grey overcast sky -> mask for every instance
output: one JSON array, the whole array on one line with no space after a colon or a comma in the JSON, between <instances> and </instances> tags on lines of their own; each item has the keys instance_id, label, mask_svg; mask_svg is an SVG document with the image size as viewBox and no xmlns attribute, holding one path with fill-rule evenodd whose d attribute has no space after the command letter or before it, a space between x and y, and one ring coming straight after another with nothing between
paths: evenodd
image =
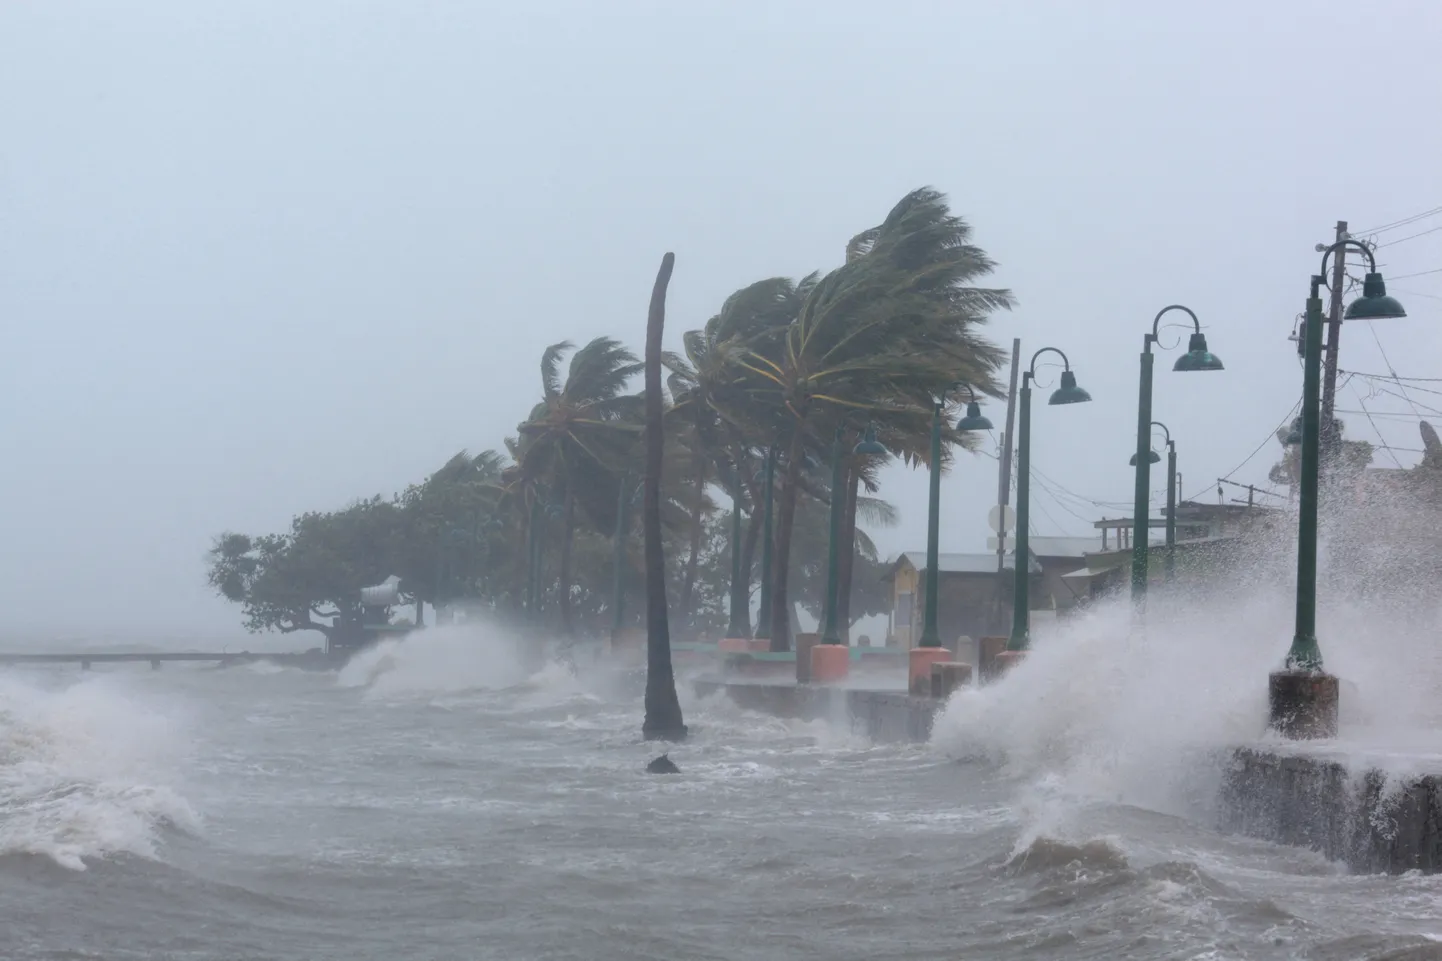
<instances>
[{"instance_id":1,"label":"grey overcast sky","mask_svg":"<svg viewBox=\"0 0 1442 961\"><path fill-rule=\"evenodd\" d=\"M1378 226L1442 204L1442 7L1429 0L1221 2L800 2L481 2L0 0L0 505L0 598L10 631L95 632L110 626L200 637L237 634L238 613L207 592L202 556L218 530L279 530L294 513L402 488L462 449L498 447L539 393L538 356L547 343L612 334L640 348L648 290L663 251L677 252L667 338L702 323L731 291L758 278L835 267L847 239L920 184L945 190L1020 301L990 328L997 341L1066 349L1094 405L1036 411L1035 467L1076 499L1034 486L1036 533L1086 533L1105 503L1128 500L1139 343L1158 308L1177 301L1196 309L1227 372L1182 377L1160 362L1154 410L1179 439L1186 492L1207 495L1271 434L1300 394L1300 371L1288 336L1335 220ZM1411 376L1442 376L1442 272L1392 282L1411 317L1344 331L1343 368ZM944 481L943 549L982 550L996 462L978 455ZM1420 447L1410 404L1358 379L1340 393L1341 409L1369 408L1391 446ZM903 525L878 536L886 551L924 547L925 477L895 467L883 493L902 507ZM1442 268L1442 231L1380 250L1389 277ZM1234 476L1262 484L1280 449L1271 441ZM1348 437L1377 438L1366 418L1347 414ZM1442 409L1442 394L1411 392L1412 402Z\"/></svg>"}]
</instances>

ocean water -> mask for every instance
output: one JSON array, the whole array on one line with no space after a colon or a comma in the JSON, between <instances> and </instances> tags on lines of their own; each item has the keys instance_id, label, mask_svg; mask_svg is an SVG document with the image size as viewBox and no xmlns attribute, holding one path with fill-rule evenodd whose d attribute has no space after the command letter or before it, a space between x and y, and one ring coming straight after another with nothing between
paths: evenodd
<instances>
[{"instance_id":1,"label":"ocean water","mask_svg":"<svg viewBox=\"0 0 1442 961\"><path fill-rule=\"evenodd\" d=\"M1274 608L1236 606L1229 631L1210 620L1203 645L1178 623L1137 639L1106 612L1037 645L1033 658L1003 684L953 698L930 745L877 746L822 723L784 722L682 692L693 740L670 750L680 776L647 776L644 764L663 749L640 742L641 698L633 678L606 666L526 668L511 640L480 628L440 628L366 652L338 673L197 666L11 669L0 678L0 959L588 959L1274 959L1442 959L1442 877L1351 877L1312 853L1219 834L1209 828L1216 744L1260 738L1257 683L1277 658ZM1400 668L1368 664L1340 647L1335 656L1362 688L1347 699L1351 728L1373 735L1358 751L1414 727L1429 698L1365 694Z\"/></svg>"}]
</instances>

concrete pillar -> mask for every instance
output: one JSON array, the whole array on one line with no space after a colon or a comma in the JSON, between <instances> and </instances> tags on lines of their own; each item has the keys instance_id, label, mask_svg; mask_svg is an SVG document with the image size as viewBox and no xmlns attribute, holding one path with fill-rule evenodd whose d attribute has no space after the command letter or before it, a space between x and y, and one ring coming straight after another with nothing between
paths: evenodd
<instances>
[{"instance_id":1,"label":"concrete pillar","mask_svg":"<svg viewBox=\"0 0 1442 961\"><path fill-rule=\"evenodd\" d=\"M930 696L932 665L936 663L953 661L954 656L951 651L943 647L914 647L909 652L908 690L911 694L921 696Z\"/></svg>"},{"instance_id":2,"label":"concrete pillar","mask_svg":"<svg viewBox=\"0 0 1442 961\"><path fill-rule=\"evenodd\" d=\"M801 632L794 635L793 642L795 653L796 680L798 684L810 683L811 679L811 650L820 642L820 633Z\"/></svg>"},{"instance_id":3,"label":"concrete pillar","mask_svg":"<svg viewBox=\"0 0 1442 961\"><path fill-rule=\"evenodd\" d=\"M930 693L933 698L946 699L956 690L970 683L972 672L972 666L962 662L934 662L931 666L931 689Z\"/></svg>"},{"instance_id":4,"label":"concrete pillar","mask_svg":"<svg viewBox=\"0 0 1442 961\"><path fill-rule=\"evenodd\" d=\"M980 683L988 683L996 677L995 660L997 655L1005 651L1008 640L1006 636L988 636L980 638L978 646L977 675Z\"/></svg>"},{"instance_id":5,"label":"concrete pillar","mask_svg":"<svg viewBox=\"0 0 1442 961\"><path fill-rule=\"evenodd\" d=\"M833 683L845 680L849 673L850 651L849 647L845 645L816 644L811 648L810 655L811 663L810 668L811 680L815 683Z\"/></svg>"},{"instance_id":6,"label":"concrete pillar","mask_svg":"<svg viewBox=\"0 0 1442 961\"><path fill-rule=\"evenodd\" d=\"M1339 681L1335 676L1319 672L1291 671L1279 671L1269 675L1269 690L1270 726L1285 737L1293 739L1335 738L1338 729Z\"/></svg>"}]
</instances>

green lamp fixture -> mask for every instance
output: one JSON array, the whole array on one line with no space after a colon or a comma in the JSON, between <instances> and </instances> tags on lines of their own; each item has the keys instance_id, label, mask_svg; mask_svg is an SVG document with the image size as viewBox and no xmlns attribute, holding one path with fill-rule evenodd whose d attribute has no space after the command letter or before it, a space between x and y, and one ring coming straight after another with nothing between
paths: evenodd
<instances>
[{"instance_id":1,"label":"green lamp fixture","mask_svg":"<svg viewBox=\"0 0 1442 961\"><path fill-rule=\"evenodd\" d=\"M869 424L862 439L855 447L853 453L858 455L875 456L884 456L889 452L877 439L874 425Z\"/></svg>"},{"instance_id":2,"label":"green lamp fixture","mask_svg":"<svg viewBox=\"0 0 1442 961\"><path fill-rule=\"evenodd\" d=\"M1344 317L1349 320L1395 319L1405 317L1407 312L1396 299L1388 295L1382 275L1374 270L1365 275L1362 297L1352 302L1347 308Z\"/></svg>"},{"instance_id":3,"label":"green lamp fixture","mask_svg":"<svg viewBox=\"0 0 1442 961\"><path fill-rule=\"evenodd\" d=\"M1148 462L1154 464L1159 463L1161 459L1159 454L1154 450L1149 451ZM1135 467L1137 462L1136 454L1130 456L1129 465Z\"/></svg>"},{"instance_id":4,"label":"green lamp fixture","mask_svg":"<svg viewBox=\"0 0 1442 961\"><path fill-rule=\"evenodd\" d=\"M1077 385L1074 372L1068 369L1062 373L1060 386L1052 393L1048 401L1049 405L1064 405L1091 401L1092 399L1089 393Z\"/></svg>"}]
</instances>

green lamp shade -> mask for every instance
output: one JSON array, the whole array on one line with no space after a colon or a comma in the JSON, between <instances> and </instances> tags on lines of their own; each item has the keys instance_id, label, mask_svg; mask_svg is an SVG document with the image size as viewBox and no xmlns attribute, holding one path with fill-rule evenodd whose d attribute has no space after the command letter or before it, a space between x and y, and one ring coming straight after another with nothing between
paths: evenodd
<instances>
[{"instance_id":1,"label":"green lamp shade","mask_svg":"<svg viewBox=\"0 0 1442 961\"><path fill-rule=\"evenodd\" d=\"M877 440L874 426L868 426L862 441L858 443L854 449L854 453L858 455L883 456L888 453L887 449Z\"/></svg>"},{"instance_id":2,"label":"green lamp shade","mask_svg":"<svg viewBox=\"0 0 1442 961\"><path fill-rule=\"evenodd\" d=\"M1352 302L1345 311L1345 318L1349 320L1402 318L1406 316L1405 308L1394 298L1387 295L1384 281L1380 273L1372 272L1365 275L1362 297Z\"/></svg>"},{"instance_id":3,"label":"green lamp shade","mask_svg":"<svg viewBox=\"0 0 1442 961\"><path fill-rule=\"evenodd\" d=\"M1188 351L1174 363L1174 371L1188 372L1195 371L1215 371L1224 369L1222 361L1208 350L1205 335L1199 332L1190 335Z\"/></svg>"},{"instance_id":4,"label":"green lamp shade","mask_svg":"<svg viewBox=\"0 0 1442 961\"><path fill-rule=\"evenodd\" d=\"M958 421L956 427L957 431L984 431L994 429L991 421L981 413L979 403L973 401L968 404L965 416Z\"/></svg>"},{"instance_id":5,"label":"green lamp shade","mask_svg":"<svg viewBox=\"0 0 1442 961\"><path fill-rule=\"evenodd\" d=\"M1049 401L1049 405L1063 405L1092 401L1090 394L1077 386L1074 372L1066 369L1062 374L1060 387L1051 394Z\"/></svg>"},{"instance_id":6,"label":"green lamp shade","mask_svg":"<svg viewBox=\"0 0 1442 961\"><path fill-rule=\"evenodd\" d=\"M1159 454L1154 450L1149 451L1148 462L1154 464L1159 463L1161 459ZM1137 464L1137 458L1134 453L1129 460L1129 465L1135 467Z\"/></svg>"}]
</instances>

